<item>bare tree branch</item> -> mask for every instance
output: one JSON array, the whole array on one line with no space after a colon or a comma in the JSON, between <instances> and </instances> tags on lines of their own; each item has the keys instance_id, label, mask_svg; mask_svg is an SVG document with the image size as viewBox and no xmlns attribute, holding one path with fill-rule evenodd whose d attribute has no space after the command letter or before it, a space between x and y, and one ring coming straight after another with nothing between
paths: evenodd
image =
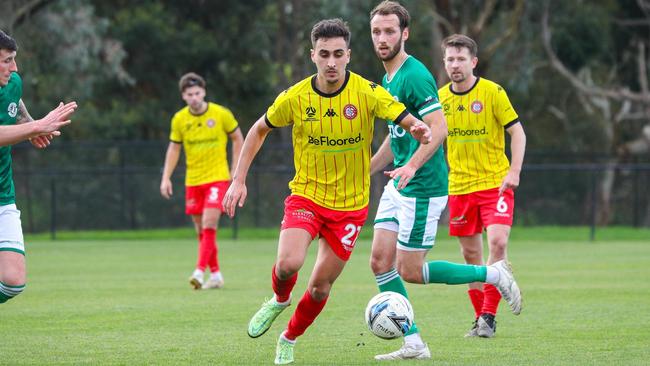
<instances>
[{"instance_id":1,"label":"bare tree branch","mask_svg":"<svg viewBox=\"0 0 650 366\"><path fill-rule=\"evenodd\" d=\"M492 15L494 11L496 4L496 0L486 0L484 4L482 11L481 11L477 20L472 27L472 34L480 34L484 27L486 22Z\"/></svg>"},{"instance_id":2,"label":"bare tree branch","mask_svg":"<svg viewBox=\"0 0 650 366\"><path fill-rule=\"evenodd\" d=\"M508 28L500 36L495 39L484 49L483 56L485 58L491 58L501 45L503 44L515 35L519 27L520 20L524 10L524 5L525 5L523 0L517 0L516 4L511 14L510 19L510 24Z\"/></svg>"}]
</instances>

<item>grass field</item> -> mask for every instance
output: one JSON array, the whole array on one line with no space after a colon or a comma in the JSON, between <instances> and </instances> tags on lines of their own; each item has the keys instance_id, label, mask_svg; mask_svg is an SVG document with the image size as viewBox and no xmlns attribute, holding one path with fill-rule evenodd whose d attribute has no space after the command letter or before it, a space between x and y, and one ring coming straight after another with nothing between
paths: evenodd
<instances>
[{"instance_id":1,"label":"grass field","mask_svg":"<svg viewBox=\"0 0 650 366\"><path fill-rule=\"evenodd\" d=\"M186 281L195 263L195 241L190 239L169 239L169 235L154 235L157 239L48 240L28 237L28 287L24 294L0 307L0 364L15 365L25 364L160 365L247 365L272 364L277 337L296 306L282 314L268 333L259 339L250 339L246 334L247 322L265 298L271 295L270 274L276 251L276 239L220 240L221 263L227 286L221 290L191 291ZM463 339L473 320L465 286L427 285L408 285L418 324L433 353L433 360L412 362L416 364L455 365L647 365L650 353L650 230L628 230L600 235L605 238L589 243L586 229L578 236L575 229L516 229L509 254L524 295L524 310L518 318L510 314L506 304L501 303L497 336L492 339ZM384 341L369 334L362 318L366 303L377 291L368 264L370 241L363 238L336 285L326 309L296 345L296 365L348 365L377 364L372 355L398 349L400 341ZM461 260L456 243L443 232L429 259ZM293 295L301 296L313 264L314 244Z\"/></svg>"}]
</instances>

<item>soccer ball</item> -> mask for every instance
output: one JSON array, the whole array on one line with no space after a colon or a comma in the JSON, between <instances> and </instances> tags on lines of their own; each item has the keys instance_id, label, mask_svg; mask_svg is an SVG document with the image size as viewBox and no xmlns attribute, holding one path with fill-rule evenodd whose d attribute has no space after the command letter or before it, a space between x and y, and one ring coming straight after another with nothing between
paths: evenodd
<instances>
[{"instance_id":1,"label":"soccer ball","mask_svg":"<svg viewBox=\"0 0 650 366\"><path fill-rule=\"evenodd\" d=\"M407 333L413 324L414 314L410 302L402 295L398 293L389 291L379 293L370 300L365 311L366 322L370 331L377 336L384 339L394 339L402 336Z\"/></svg>"}]
</instances>

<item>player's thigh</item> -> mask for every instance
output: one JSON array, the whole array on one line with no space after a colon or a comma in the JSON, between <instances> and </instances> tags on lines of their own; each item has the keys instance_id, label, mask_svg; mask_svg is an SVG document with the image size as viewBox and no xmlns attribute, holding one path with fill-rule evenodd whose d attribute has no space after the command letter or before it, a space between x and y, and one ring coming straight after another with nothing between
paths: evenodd
<instances>
[{"instance_id":1,"label":"player's thigh","mask_svg":"<svg viewBox=\"0 0 650 366\"><path fill-rule=\"evenodd\" d=\"M406 251L416 251L429 250L433 247L437 233L438 222L448 200L446 195L441 197L420 198L408 197L402 197L398 218L400 223L397 244L397 248Z\"/></svg>"},{"instance_id":2,"label":"player's thigh","mask_svg":"<svg viewBox=\"0 0 650 366\"><path fill-rule=\"evenodd\" d=\"M323 224L319 232L320 236L329 244L333 252L342 260L347 261L351 255L354 249L361 230L367 218L368 212L368 206L361 209L353 211L340 211L322 208L317 213L320 220Z\"/></svg>"},{"instance_id":3,"label":"player's thigh","mask_svg":"<svg viewBox=\"0 0 650 366\"><path fill-rule=\"evenodd\" d=\"M6 284L11 285L21 285L25 283L25 259L24 257L25 249L20 217L20 212L14 204L0 206L0 280Z\"/></svg>"},{"instance_id":4,"label":"player's thigh","mask_svg":"<svg viewBox=\"0 0 650 366\"><path fill-rule=\"evenodd\" d=\"M459 236L458 238L462 253L465 259L466 263L471 264L480 265L484 264L483 257L483 252L482 233L466 236Z\"/></svg>"},{"instance_id":5,"label":"player's thigh","mask_svg":"<svg viewBox=\"0 0 650 366\"><path fill-rule=\"evenodd\" d=\"M26 280L26 267L24 254L12 251L0 251L0 282L1 282L7 285L23 285Z\"/></svg>"},{"instance_id":6,"label":"player's thigh","mask_svg":"<svg viewBox=\"0 0 650 366\"><path fill-rule=\"evenodd\" d=\"M217 209L223 212L223 207L222 202L230 184L230 181L216 181L205 185L205 190L203 206L204 211L209 208L210 209Z\"/></svg>"},{"instance_id":7,"label":"player's thigh","mask_svg":"<svg viewBox=\"0 0 650 366\"><path fill-rule=\"evenodd\" d=\"M497 224L512 226L515 200L514 202L514 192L510 189L506 190L502 195L499 195L498 188L491 189L477 192L475 194L479 207L481 219L485 227Z\"/></svg>"},{"instance_id":8,"label":"player's thigh","mask_svg":"<svg viewBox=\"0 0 650 366\"><path fill-rule=\"evenodd\" d=\"M449 195L449 236L470 236L482 233L483 225L479 213L479 209L473 193L468 194L454 195Z\"/></svg>"},{"instance_id":9,"label":"player's thigh","mask_svg":"<svg viewBox=\"0 0 650 366\"><path fill-rule=\"evenodd\" d=\"M283 278L299 271L304 263L310 243L313 239L312 234L305 230L300 228L288 228L282 230L280 234L277 253L276 268L277 273Z\"/></svg>"},{"instance_id":10,"label":"player's thigh","mask_svg":"<svg viewBox=\"0 0 650 366\"><path fill-rule=\"evenodd\" d=\"M329 294L332 285L342 272L346 265L347 261L340 258L333 250L330 244L322 237L319 241L319 247L316 262L309 281L308 288L312 295L317 300L321 300Z\"/></svg>"},{"instance_id":11,"label":"player's thigh","mask_svg":"<svg viewBox=\"0 0 650 366\"><path fill-rule=\"evenodd\" d=\"M398 268L400 273L407 272L415 272L419 273L421 268L424 263L428 250L424 249L418 250L409 250L397 249L396 260Z\"/></svg>"},{"instance_id":12,"label":"player's thigh","mask_svg":"<svg viewBox=\"0 0 650 366\"><path fill-rule=\"evenodd\" d=\"M370 261L371 268L375 274L386 273L395 267L397 232L397 226L394 231L380 228L375 228L373 235L371 254Z\"/></svg>"},{"instance_id":13,"label":"player's thigh","mask_svg":"<svg viewBox=\"0 0 650 366\"><path fill-rule=\"evenodd\" d=\"M203 211L201 222L202 228L211 228L215 229L218 227L218 223L222 212L220 208L210 208L206 207Z\"/></svg>"}]
</instances>

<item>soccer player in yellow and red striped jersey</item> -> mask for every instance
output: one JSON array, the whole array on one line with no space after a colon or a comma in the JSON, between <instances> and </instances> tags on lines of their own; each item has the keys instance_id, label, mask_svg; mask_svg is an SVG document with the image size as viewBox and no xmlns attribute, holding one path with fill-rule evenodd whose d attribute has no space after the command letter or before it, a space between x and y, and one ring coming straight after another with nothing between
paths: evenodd
<instances>
[{"instance_id":1,"label":"soccer player in yellow and red striped jersey","mask_svg":"<svg viewBox=\"0 0 650 366\"><path fill-rule=\"evenodd\" d=\"M209 289L222 287L224 283L218 260L218 247L216 237L218 222L223 209L222 200L225 193L228 188L231 175L227 159L227 144L229 139L232 143L232 164L236 165L243 142L243 136L236 120L231 112L223 106L205 101L206 89L205 79L194 73L189 73L180 78L179 87L183 99L188 105L175 114L171 123L170 141L166 155L160 189L162 196L169 199L173 193L171 177L180 157L181 147L184 149L186 158L186 214L191 215L198 236L199 244L198 257L196 267L190 278L190 284L195 289ZM209 267L210 273L209 279L204 284L204 270Z\"/></svg>"},{"instance_id":2,"label":"soccer player in yellow and red striped jersey","mask_svg":"<svg viewBox=\"0 0 650 366\"><path fill-rule=\"evenodd\" d=\"M440 90L440 98L448 127L447 152L449 167L449 193L450 235L458 237L466 263L483 265L482 232L486 229L489 252L487 263L491 264L507 258L507 244L513 220L514 202L514 189L518 188L525 149L526 137L518 116L510 102L504 89L496 83L474 75L473 70L477 64L477 46L474 40L464 35L455 34L443 39L442 46L445 69L451 81ZM475 323L467 336L493 337L496 328L495 316L501 295L493 285L472 283L468 292L475 311ZM511 162L505 155L505 132L511 136Z\"/></svg>"},{"instance_id":3,"label":"soccer player in yellow and red striped jersey","mask_svg":"<svg viewBox=\"0 0 650 366\"><path fill-rule=\"evenodd\" d=\"M324 308L333 283L341 273L353 249L360 230L366 219L369 198L371 143L373 137L375 117L391 120L400 125L422 143L429 143L431 136L429 128L406 111L405 106L397 101L382 87L346 70L350 57L350 33L346 24L339 18L319 21L311 30L311 58L317 69L317 74L299 82L280 94L264 115L252 127L246 137L239 162L224 201L226 212L232 216L237 206L242 207L247 195L245 180L252 161L270 131L279 127L292 126L293 134L294 162L296 173L289 185L292 193L286 200L278 247L277 259L272 272L273 299L265 302L249 323L248 334L255 339L267 331L275 319L291 302L291 292L296 282L298 272L304 263L309 245L316 236L320 236L318 255L307 288L287 326L278 339L275 364L293 363L293 351L296 338L302 334Z\"/></svg>"}]
</instances>

